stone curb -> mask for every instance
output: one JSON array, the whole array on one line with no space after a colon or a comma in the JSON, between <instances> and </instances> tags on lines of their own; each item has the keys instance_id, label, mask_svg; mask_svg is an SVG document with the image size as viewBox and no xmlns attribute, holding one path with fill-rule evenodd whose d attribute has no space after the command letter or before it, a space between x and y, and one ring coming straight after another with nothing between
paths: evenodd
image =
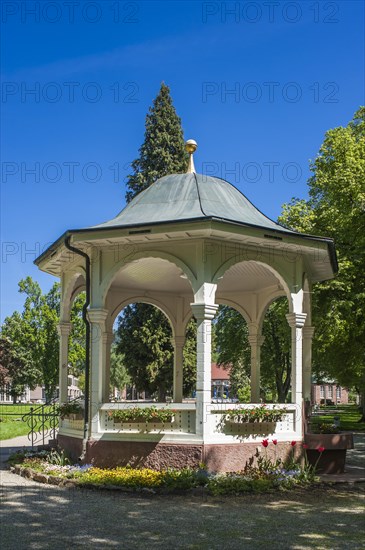
<instances>
[{"instance_id":1,"label":"stone curb","mask_svg":"<svg viewBox=\"0 0 365 550\"><path fill-rule=\"evenodd\" d=\"M346 484L353 485L359 483L365 483L365 476L361 476L355 477L351 479L336 479L336 476L332 476L330 477L334 479L326 478L325 478L320 475L319 474L320 481L325 484Z\"/></svg>"},{"instance_id":2,"label":"stone curb","mask_svg":"<svg viewBox=\"0 0 365 550\"><path fill-rule=\"evenodd\" d=\"M76 487L78 484L78 482L74 480L62 478L41 473L30 468L22 468L19 466L11 466L10 469L11 472L20 476L40 483L53 485L63 487Z\"/></svg>"}]
</instances>

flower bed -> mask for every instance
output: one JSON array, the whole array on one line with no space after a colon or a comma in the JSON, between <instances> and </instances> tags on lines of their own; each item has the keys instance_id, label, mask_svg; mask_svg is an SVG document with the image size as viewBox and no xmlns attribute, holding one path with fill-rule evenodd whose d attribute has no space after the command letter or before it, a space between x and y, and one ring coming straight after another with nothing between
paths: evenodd
<instances>
[{"instance_id":1,"label":"flower bed","mask_svg":"<svg viewBox=\"0 0 365 550\"><path fill-rule=\"evenodd\" d=\"M222 411L216 411L214 412L222 414L222 420L226 422L245 423L275 423L283 420L288 411L286 407L276 408L268 408L264 403L258 407L229 409Z\"/></svg>"},{"instance_id":2,"label":"flower bed","mask_svg":"<svg viewBox=\"0 0 365 550\"><path fill-rule=\"evenodd\" d=\"M154 406L149 407L135 407L124 409L111 410L107 411L108 417L113 419L114 422L127 423L171 423L174 419L175 410L167 409L159 409Z\"/></svg>"},{"instance_id":3,"label":"flower bed","mask_svg":"<svg viewBox=\"0 0 365 550\"><path fill-rule=\"evenodd\" d=\"M224 474L215 474L208 472L202 463L199 468L167 469L158 471L147 468L119 467L111 469L96 468L91 465L71 465L65 456L54 451L49 452L45 451L38 453L18 453L11 456L9 460L15 473L32 478L36 481L52 484L109 488L120 488L124 490L160 492L195 490L199 488L213 495L238 494L250 492L262 492L276 490L290 489L299 486L306 486L318 480L315 476L315 469L307 464L303 467L294 460L294 452L285 463L280 459L271 460L266 457L266 449L269 444L268 440L263 440L262 444L265 449L265 456L256 453L257 464L253 466L250 460L242 471Z\"/></svg>"}]
</instances>

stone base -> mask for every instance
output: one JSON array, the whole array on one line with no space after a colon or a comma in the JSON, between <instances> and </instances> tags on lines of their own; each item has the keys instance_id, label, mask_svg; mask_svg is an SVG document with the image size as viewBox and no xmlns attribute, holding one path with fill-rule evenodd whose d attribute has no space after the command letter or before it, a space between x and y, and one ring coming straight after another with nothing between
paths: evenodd
<instances>
[{"instance_id":1,"label":"stone base","mask_svg":"<svg viewBox=\"0 0 365 550\"><path fill-rule=\"evenodd\" d=\"M316 466L317 473L332 474L339 474L344 473L346 460L346 450L354 448L353 434L350 432L344 432L339 434L313 434L309 433L305 434L305 442L307 446L307 454L308 460L311 465ZM317 448L323 448L324 450L320 456Z\"/></svg>"},{"instance_id":2,"label":"stone base","mask_svg":"<svg viewBox=\"0 0 365 550\"><path fill-rule=\"evenodd\" d=\"M322 452L320 457L318 451L308 449L307 452L308 461L312 466L316 466L316 472L322 474L339 474L344 473L345 469L346 457L346 449L330 450L326 450Z\"/></svg>"},{"instance_id":3,"label":"stone base","mask_svg":"<svg viewBox=\"0 0 365 550\"><path fill-rule=\"evenodd\" d=\"M86 463L91 463L99 467L110 467L130 465L134 467L147 467L157 470L168 468L198 467L200 463L204 463L209 471L216 472L231 472L243 470L247 462L255 462L255 456L258 452L265 457L265 450L260 443L212 444L187 444L129 441L118 441L92 440L87 443ZM82 450L82 440L68 436L58 435L59 447L65 450L73 462L77 462ZM284 460L290 457L293 450L289 442L279 442L276 447L271 443L266 452L266 457L274 459L280 457ZM302 448L299 442L294 448L296 457L300 457L302 453Z\"/></svg>"}]
</instances>

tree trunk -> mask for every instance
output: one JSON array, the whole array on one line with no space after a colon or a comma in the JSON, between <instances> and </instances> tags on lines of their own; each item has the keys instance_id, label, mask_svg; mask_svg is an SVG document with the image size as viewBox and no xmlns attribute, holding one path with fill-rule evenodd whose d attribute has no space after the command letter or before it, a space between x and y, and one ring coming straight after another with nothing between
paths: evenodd
<instances>
[{"instance_id":1,"label":"tree trunk","mask_svg":"<svg viewBox=\"0 0 365 550\"><path fill-rule=\"evenodd\" d=\"M278 403L285 403L290 388L291 378L291 367L288 354L284 359L285 363L285 366L281 374L276 373L276 385L278 397ZM286 377L283 381L283 373L284 369Z\"/></svg>"},{"instance_id":2,"label":"tree trunk","mask_svg":"<svg viewBox=\"0 0 365 550\"><path fill-rule=\"evenodd\" d=\"M165 388L159 387L158 390L158 402L163 403L161 402L165 402L166 398L166 392Z\"/></svg>"},{"instance_id":3,"label":"tree trunk","mask_svg":"<svg viewBox=\"0 0 365 550\"><path fill-rule=\"evenodd\" d=\"M278 402L281 403L285 403L286 398L287 394L282 386L279 391L279 389L277 389L278 393Z\"/></svg>"}]
</instances>

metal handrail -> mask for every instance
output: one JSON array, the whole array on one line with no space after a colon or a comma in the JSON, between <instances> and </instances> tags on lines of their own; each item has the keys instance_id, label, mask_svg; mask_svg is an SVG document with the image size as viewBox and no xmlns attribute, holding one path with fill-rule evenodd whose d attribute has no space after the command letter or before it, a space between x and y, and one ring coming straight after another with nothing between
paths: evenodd
<instances>
[{"instance_id":1,"label":"metal handrail","mask_svg":"<svg viewBox=\"0 0 365 550\"><path fill-rule=\"evenodd\" d=\"M36 444L46 445L46 439L56 439L56 433L59 423L59 417L55 399L51 404L42 404L35 408L31 407L29 412L24 414L22 417L22 421L28 425L29 431L27 436L29 441L31 441L32 448ZM49 410L50 406L52 410Z\"/></svg>"}]
</instances>

